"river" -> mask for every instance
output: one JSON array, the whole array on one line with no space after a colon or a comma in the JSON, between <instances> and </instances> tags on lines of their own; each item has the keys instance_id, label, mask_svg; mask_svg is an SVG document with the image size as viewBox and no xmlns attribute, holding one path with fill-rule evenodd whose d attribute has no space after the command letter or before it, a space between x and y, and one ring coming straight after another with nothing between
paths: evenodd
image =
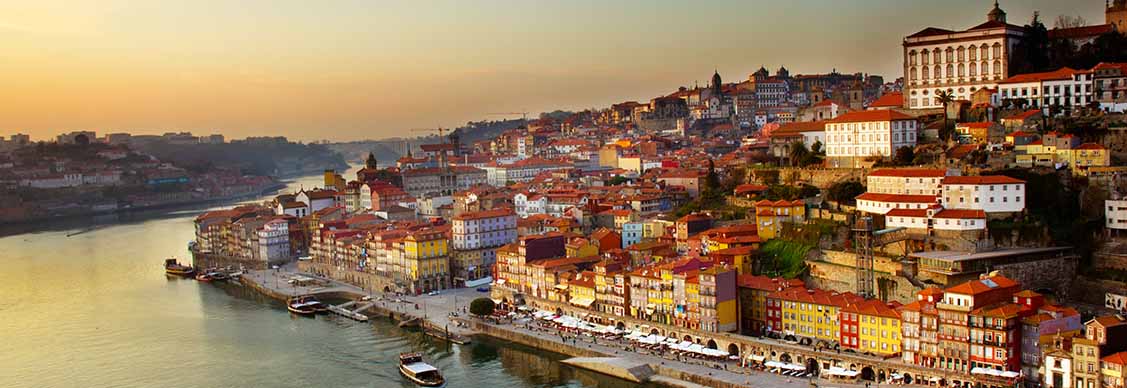
<instances>
[{"instance_id":1,"label":"river","mask_svg":"<svg viewBox=\"0 0 1127 388\"><path fill-rule=\"evenodd\" d=\"M0 238L0 387L412 387L397 372L397 355L404 351L420 351L446 374L450 387L629 387L631 383L561 365L562 356L488 339L464 346L452 345L379 319L368 324L330 316L303 318L291 316L280 303L269 301L234 285L215 285L165 277L160 263L172 254L187 259L186 243L193 237L192 219L204 209L183 209L171 212L128 217L91 228L89 222L69 222L34 231ZM321 186L320 175L291 181L286 190Z\"/></svg>"}]
</instances>

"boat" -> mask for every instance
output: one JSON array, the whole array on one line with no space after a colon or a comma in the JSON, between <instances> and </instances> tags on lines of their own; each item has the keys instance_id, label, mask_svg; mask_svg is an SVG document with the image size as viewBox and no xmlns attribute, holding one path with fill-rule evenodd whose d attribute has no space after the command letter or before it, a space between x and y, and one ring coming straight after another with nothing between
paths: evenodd
<instances>
[{"instance_id":1,"label":"boat","mask_svg":"<svg viewBox=\"0 0 1127 388\"><path fill-rule=\"evenodd\" d=\"M316 301L308 302L306 297L296 297L294 298L290 298L287 302L287 308L290 312L301 315L314 315L317 311L314 303L321 303Z\"/></svg>"},{"instance_id":2,"label":"boat","mask_svg":"<svg viewBox=\"0 0 1127 388\"><path fill-rule=\"evenodd\" d=\"M222 272L215 271L213 272L208 272L207 275L208 276L213 280L218 281L225 281L229 279L228 275Z\"/></svg>"},{"instance_id":3,"label":"boat","mask_svg":"<svg viewBox=\"0 0 1127 388\"><path fill-rule=\"evenodd\" d=\"M207 273L200 273L195 276L196 281L206 282L210 282L213 278Z\"/></svg>"},{"instance_id":4,"label":"boat","mask_svg":"<svg viewBox=\"0 0 1127 388\"><path fill-rule=\"evenodd\" d=\"M165 260L165 270L166 274L171 275L183 277L190 277L194 276L195 272L194 268L190 266L183 265L179 263L175 258L170 258Z\"/></svg>"},{"instance_id":5,"label":"boat","mask_svg":"<svg viewBox=\"0 0 1127 388\"><path fill-rule=\"evenodd\" d=\"M420 353L402 353L400 356L400 373L417 385L424 387L445 387L445 380L437 368L424 362Z\"/></svg>"}]
</instances>

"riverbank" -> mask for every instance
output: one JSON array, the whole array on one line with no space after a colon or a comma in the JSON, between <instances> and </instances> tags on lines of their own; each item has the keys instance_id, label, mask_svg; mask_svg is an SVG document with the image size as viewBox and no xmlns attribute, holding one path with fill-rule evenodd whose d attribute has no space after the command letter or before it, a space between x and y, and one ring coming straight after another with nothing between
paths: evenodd
<instances>
[{"instance_id":1,"label":"riverbank","mask_svg":"<svg viewBox=\"0 0 1127 388\"><path fill-rule=\"evenodd\" d=\"M239 280L243 285L271 298L282 301L297 295L314 295L323 299L344 299L353 300L368 297L375 303L363 313L370 316L388 317L398 322L418 321L423 329L434 333L436 337L470 338L482 336L572 357L594 357L617 358L630 365L648 365L656 379L646 375L646 381L672 386L704 386L722 388L746 387L754 380L757 387L808 387L811 381L740 368L724 363L710 363L701 361L669 359L660 355L637 352L624 343L563 335L518 322L499 323L468 317L463 311L472 299L487 296L472 289L445 290L437 295L425 296L382 296L350 285L291 271L292 267L273 270L250 270ZM575 363L574 366L621 378L621 374L614 370L599 366L600 363ZM301 286L288 282L295 276L317 279L316 284Z\"/></svg>"}]
</instances>

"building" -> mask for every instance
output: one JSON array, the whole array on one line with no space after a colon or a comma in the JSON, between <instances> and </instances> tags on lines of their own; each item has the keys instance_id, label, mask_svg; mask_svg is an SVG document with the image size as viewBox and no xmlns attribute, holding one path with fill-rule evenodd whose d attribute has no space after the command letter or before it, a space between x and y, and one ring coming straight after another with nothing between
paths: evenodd
<instances>
[{"instance_id":1,"label":"building","mask_svg":"<svg viewBox=\"0 0 1127 388\"><path fill-rule=\"evenodd\" d=\"M1003 80L998 83L1000 98L1004 101L1025 100L1029 106L1036 108L1041 107L1060 106L1066 108L1080 108L1088 106L1094 100L1092 71L1072 69L1065 67L1054 71L1014 75Z\"/></svg>"},{"instance_id":2,"label":"building","mask_svg":"<svg viewBox=\"0 0 1127 388\"><path fill-rule=\"evenodd\" d=\"M733 332L738 330L738 320L737 273L735 269L722 266L714 266L699 273L700 295L700 330L710 332Z\"/></svg>"},{"instance_id":3,"label":"building","mask_svg":"<svg viewBox=\"0 0 1127 388\"><path fill-rule=\"evenodd\" d=\"M941 185L940 204L947 209L959 209L982 210L988 213L1013 213L1025 211L1025 182L1018 179L1005 176L998 175L996 176L950 176L943 178Z\"/></svg>"},{"instance_id":4,"label":"building","mask_svg":"<svg viewBox=\"0 0 1127 388\"><path fill-rule=\"evenodd\" d=\"M1000 124L992 122L967 122L956 124L955 129L958 141L965 144L977 143L982 144L998 144L1003 142L1005 138L1005 133L1003 128Z\"/></svg>"},{"instance_id":5,"label":"building","mask_svg":"<svg viewBox=\"0 0 1127 388\"><path fill-rule=\"evenodd\" d=\"M867 300L848 304L840 309L841 319L841 344L843 348L854 349L860 352L888 356L900 354L902 342L901 313L881 300Z\"/></svg>"},{"instance_id":6,"label":"building","mask_svg":"<svg viewBox=\"0 0 1127 388\"><path fill-rule=\"evenodd\" d=\"M825 129L827 166L836 167L855 168L861 166L866 159L891 157L900 147L915 147L917 140L918 124L914 117L892 110L851 111L825 123Z\"/></svg>"},{"instance_id":7,"label":"building","mask_svg":"<svg viewBox=\"0 0 1127 388\"><path fill-rule=\"evenodd\" d=\"M433 229L423 229L411 233L402 239L401 243L403 251L402 256L405 260L404 271L404 280L409 284L408 288L417 294L446 289L451 287L450 261L448 240L444 232Z\"/></svg>"},{"instance_id":8,"label":"building","mask_svg":"<svg viewBox=\"0 0 1127 388\"><path fill-rule=\"evenodd\" d=\"M451 274L454 284L462 284L491 276L493 266L496 261L496 248L517 241L517 216L511 209L506 208L472 212L465 212L453 217L451 224L451 245L452 251Z\"/></svg>"},{"instance_id":9,"label":"building","mask_svg":"<svg viewBox=\"0 0 1127 388\"><path fill-rule=\"evenodd\" d=\"M961 175L958 170L950 169L931 169L913 168L895 169L885 168L872 171L867 178L867 193L905 195L916 195L937 196L941 190L941 182L944 177Z\"/></svg>"},{"instance_id":10,"label":"building","mask_svg":"<svg viewBox=\"0 0 1127 388\"><path fill-rule=\"evenodd\" d=\"M1114 112L1121 113L1127 110L1127 63L1100 63L1092 68L1092 75L1094 79L1093 97L1099 104L1100 108L1106 112ZM1127 15L1127 9L1123 12Z\"/></svg>"},{"instance_id":11,"label":"building","mask_svg":"<svg viewBox=\"0 0 1127 388\"><path fill-rule=\"evenodd\" d=\"M955 100L970 100L973 93L983 88L996 88L998 83L1010 75L1010 65L1015 47L1024 35L1023 27L1007 23L1006 14L996 4L988 13L986 22L962 31L955 31L933 27L926 28L903 39L904 93L906 108L919 109L939 108L943 106L936 97L942 90L950 93Z\"/></svg>"},{"instance_id":12,"label":"building","mask_svg":"<svg viewBox=\"0 0 1127 388\"><path fill-rule=\"evenodd\" d=\"M936 305L943 297L943 291L935 287L931 287L917 292L917 300L903 306L899 310L902 322L902 329L901 360L906 363L931 368L935 368L939 354L939 317Z\"/></svg>"},{"instance_id":13,"label":"building","mask_svg":"<svg viewBox=\"0 0 1127 388\"><path fill-rule=\"evenodd\" d=\"M806 218L806 210L805 203L801 200L795 200L791 201L783 200L776 201L762 200L755 203L756 224L758 232L758 236L763 240L767 240L781 236L785 224L801 224L805 222Z\"/></svg>"},{"instance_id":14,"label":"building","mask_svg":"<svg viewBox=\"0 0 1127 388\"><path fill-rule=\"evenodd\" d=\"M946 290L941 301L936 304L939 315L939 356L936 368L969 375L984 360L1005 359L1010 357L1009 353L984 355L984 351L989 346L983 342L985 337L976 339L977 343L972 344L972 331L979 332L985 329L973 325L983 323L986 313L981 309L1003 303L1008 303L1019 289L1019 285L1012 280L1001 276L990 276L957 285ZM1003 323L1003 328L1009 327L1007 323ZM972 320L972 316L979 317Z\"/></svg>"},{"instance_id":15,"label":"building","mask_svg":"<svg viewBox=\"0 0 1127 388\"><path fill-rule=\"evenodd\" d=\"M473 186L487 182L487 174L486 170L468 166L445 166L441 167L410 169L402 172L403 190L415 198L428 194L451 195L455 192L468 189Z\"/></svg>"}]
</instances>

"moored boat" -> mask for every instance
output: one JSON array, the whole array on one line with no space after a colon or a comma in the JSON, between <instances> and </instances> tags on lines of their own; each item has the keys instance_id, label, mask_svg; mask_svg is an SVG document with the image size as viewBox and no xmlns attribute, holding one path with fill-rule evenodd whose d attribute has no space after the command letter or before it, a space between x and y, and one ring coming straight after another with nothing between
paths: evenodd
<instances>
[{"instance_id":1,"label":"moored boat","mask_svg":"<svg viewBox=\"0 0 1127 388\"><path fill-rule=\"evenodd\" d=\"M208 272L207 275L208 276L213 280L218 281L225 281L229 279L228 275L225 273L216 271L214 272Z\"/></svg>"},{"instance_id":2,"label":"moored boat","mask_svg":"<svg viewBox=\"0 0 1127 388\"><path fill-rule=\"evenodd\" d=\"M171 275L183 277L192 277L195 273L195 269L190 266L180 264L175 258L170 258L165 260L165 264L164 265L166 274Z\"/></svg>"},{"instance_id":3,"label":"moored boat","mask_svg":"<svg viewBox=\"0 0 1127 388\"><path fill-rule=\"evenodd\" d=\"M290 312L301 315L311 315L316 314L317 311L313 302L309 302L306 297L297 297L291 298L287 301L287 308ZM315 301L314 301L316 303L320 303Z\"/></svg>"},{"instance_id":4,"label":"moored boat","mask_svg":"<svg viewBox=\"0 0 1127 388\"><path fill-rule=\"evenodd\" d=\"M213 278L207 273L200 273L195 276L196 281L206 282L210 282Z\"/></svg>"},{"instance_id":5,"label":"moored boat","mask_svg":"<svg viewBox=\"0 0 1127 388\"><path fill-rule=\"evenodd\" d=\"M444 378L438 370L433 366L424 362L420 353L402 353L400 356L400 373L417 385L425 387L444 387L446 383Z\"/></svg>"}]
</instances>

